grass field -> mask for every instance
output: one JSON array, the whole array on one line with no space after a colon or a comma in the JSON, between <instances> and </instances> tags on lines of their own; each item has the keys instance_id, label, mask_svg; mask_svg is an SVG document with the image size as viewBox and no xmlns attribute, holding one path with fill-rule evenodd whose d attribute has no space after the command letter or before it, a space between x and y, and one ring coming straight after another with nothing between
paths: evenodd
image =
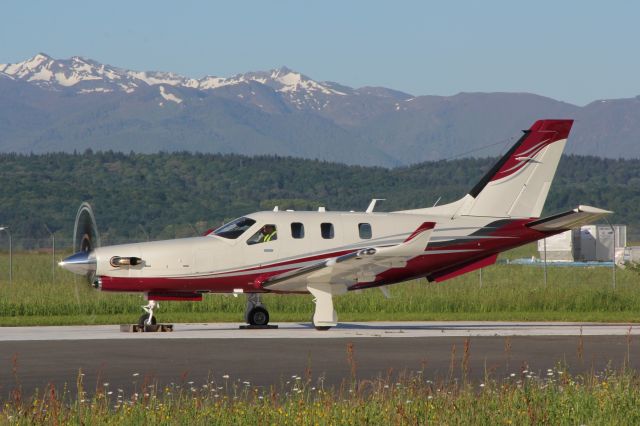
<instances>
[{"instance_id":1,"label":"grass field","mask_svg":"<svg viewBox=\"0 0 640 426\"><path fill-rule=\"evenodd\" d=\"M258 387L235 377L210 377L199 382L174 383L164 387L144 382L131 395L104 382L95 389L86 388L80 373L77 382L62 389L46 389L33 395L23 395L19 388L13 390L0 409L0 424L143 424L147 425L274 424L317 425L340 424L559 424L640 424L640 378L635 371L627 369L570 376L561 364L540 372L527 371L525 366L506 377L486 377L481 383L465 381L465 357L454 367L462 370L462 381L423 377L419 371L392 378L357 381L355 361L347 356L353 376L336 388L324 388L321 378L293 377L271 387ZM340 320L528 320L637 321L640 304L640 274L618 268L616 288L612 287L612 268L549 268L546 286L542 267L499 264L483 270L481 284L479 273L475 272L441 284L428 284L423 280L390 286L391 299L387 299L376 288L335 298ZM139 317L144 301L140 295L100 293L67 272L57 269L55 281L51 275L51 257L47 254L19 254L14 257L14 282L9 286L5 255L0 254L0 325L129 323ZM163 302L159 313L163 322L241 321L245 299L221 295L207 295L203 302ZM314 308L310 296L284 296L266 295L265 299L273 321L307 321ZM506 258L531 257L534 247L528 246L506 254Z\"/></svg>"},{"instance_id":2,"label":"grass field","mask_svg":"<svg viewBox=\"0 0 640 426\"><path fill-rule=\"evenodd\" d=\"M186 425L288 425L346 425L377 424L384 425L434 424L513 425L537 424L560 425L596 424L619 425L640 424L640 380L636 373L628 370L603 372L572 377L559 365L539 373L530 372L525 367L500 380L488 378L481 382L429 380L419 372L394 380L386 379L359 381L347 379L342 387L325 389L320 381L294 376L280 386L265 388L228 376L209 378L200 383L188 382L161 387L151 384L140 385L131 395L104 382L88 397L80 373L76 384L61 391L51 388L27 398L17 388L0 410L0 424L40 424L63 425L69 424Z\"/></svg>"},{"instance_id":3,"label":"grass field","mask_svg":"<svg viewBox=\"0 0 640 426\"><path fill-rule=\"evenodd\" d=\"M612 268L597 267L588 268L549 267L547 285L541 267L500 264L485 268L482 273L482 283L478 271L443 283L431 284L421 280L390 286L391 299L387 299L377 288L335 297L336 307L341 321L391 320L549 320L626 322L640 320L640 275L627 270L618 269L616 275L616 289L612 287ZM135 321L142 312L141 307L145 303L141 295L104 293L94 290L80 278L59 268L55 269L55 282L52 278L50 254L21 253L14 255L13 284L9 286L6 254L0 254L0 325L112 324ZM242 321L245 299L228 295L205 295L203 302L163 302L158 313L161 322L179 322ZM269 309L272 321L308 321L313 310L311 296L289 295L265 295L264 300ZM504 258L530 257L535 251L535 247L530 245L505 254Z\"/></svg>"}]
</instances>

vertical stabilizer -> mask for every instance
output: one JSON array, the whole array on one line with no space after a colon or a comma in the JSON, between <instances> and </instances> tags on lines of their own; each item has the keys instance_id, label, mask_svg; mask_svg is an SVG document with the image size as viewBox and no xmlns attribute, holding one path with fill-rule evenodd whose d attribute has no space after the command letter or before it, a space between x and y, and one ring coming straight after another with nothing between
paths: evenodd
<instances>
[{"instance_id":1,"label":"vertical stabilizer","mask_svg":"<svg viewBox=\"0 0 640 426\"><path fill-rule=\"evenodd\" d=\"M464 199L456 215L499 217L539 217L542 210L573 122L573 120L538 120L521 138L493 167L473 188Z\"/></svg>"}]
</instances>

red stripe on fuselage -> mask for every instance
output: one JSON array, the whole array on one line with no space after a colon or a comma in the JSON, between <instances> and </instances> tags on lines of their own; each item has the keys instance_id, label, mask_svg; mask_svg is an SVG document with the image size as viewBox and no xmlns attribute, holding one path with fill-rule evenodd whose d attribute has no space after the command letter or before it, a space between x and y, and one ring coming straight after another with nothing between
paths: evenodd
<instances>
[{"instance_id":1,"label":"red stripe on fuselage","mask_svg":"<svg viewBox=\"0 0 640 426\"><path fill-rule=\"evenodd\" d=\"M474 239L426 249L424 255L418 256L408 261L406 267L390 269L378 275L375 281L353 285L350 289L359 289L391 284L423 277L440 270L485 257L564 231L560 230L552 233L544 233L524 226L535 219L510 220L501 226ZM231 293L239 289L245 292L266 292L260 285L266 278L296 269L295 264L334 257L354 251L344 250L342 251L322 254L235 271L240 272L257 271L249 274L222 277L211 275L200 277L154 277L136 278L101 276L102 291L129 292L192 292L205 291L215 293ZM270 272L260 272L261 269L291 264L292 267ZM453 251L441 254L436 251ZM508 238L494 238L503 236Z\"/></svg>"}]
</instances>

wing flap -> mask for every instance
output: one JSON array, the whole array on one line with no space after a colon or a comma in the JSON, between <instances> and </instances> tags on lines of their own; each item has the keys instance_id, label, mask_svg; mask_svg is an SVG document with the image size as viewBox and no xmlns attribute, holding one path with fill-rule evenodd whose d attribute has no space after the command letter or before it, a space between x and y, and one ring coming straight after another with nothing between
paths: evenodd
<instances>
[{"instance_id":1,"label":"wing flap","mask_svg":"<svg viewBox=\"0 0 640 426\"><path fill-rule=\"evenodd\" d=\"M579 227L586 224L591 223L614 212L594 207L581 205L572 210L537 220L526 225L526 226L541 232L550 231L566 230Z\"/></svg>"}]
</instances>

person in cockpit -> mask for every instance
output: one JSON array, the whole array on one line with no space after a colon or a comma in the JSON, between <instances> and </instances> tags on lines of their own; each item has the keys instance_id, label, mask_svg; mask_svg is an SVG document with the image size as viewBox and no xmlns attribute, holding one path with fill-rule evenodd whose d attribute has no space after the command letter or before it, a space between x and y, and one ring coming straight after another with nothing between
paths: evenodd
<instances>
[{"instance_id":1,"label":"person in cockpit","mask_svg":"<svg viewBox=\"0 0 640 426\"><path fill-rule=\"evenodd\" d=\"M277 239L277 234L276 227L273 225L267 224L269 225L264 225L261 230L261 237L259 241L260 243L272 241Z\"/></svg>"}]
</instances>

